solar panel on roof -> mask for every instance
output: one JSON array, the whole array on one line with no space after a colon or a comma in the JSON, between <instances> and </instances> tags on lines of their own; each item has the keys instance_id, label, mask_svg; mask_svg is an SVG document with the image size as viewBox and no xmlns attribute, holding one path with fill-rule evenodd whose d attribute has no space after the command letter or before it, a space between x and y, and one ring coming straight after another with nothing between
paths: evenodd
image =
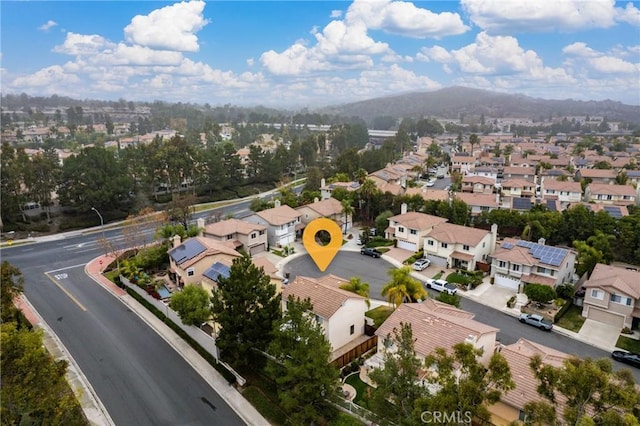
<instances>
[{"instance_id":1,"label":"solar panel on roof","mask_svg":"<svg viewBox=\"0 0 640 426\"><path fill-rule=\"evenodd\" d=\"M224 278L228 278L230 275L230 268L226 265L219 262L216 262L203 273L203 275L212 280L216 282L221 275Z\"/></svg>"},{"instance_id":2,"label":"solar panel on roof","mask_svg":"<svg viewBox=\"0 0 640 426\"><path fill-rule=\"evenodd\" d=\"M171 251L170 255L178 265L195 257L201 253L206 250L206 247L197 240L192 238L187 240L183 243Z\"/></svg>"},{"instance_id":3,"label":"solar panel on roof","mask_svg":"<svg viewBox=\"0 0 640 426\"><path fill-rule=\"evenodd\" d=\"M513 248L513 244L509 243L505 243L507 242L503 243L501 247L507 249L511 249Z\"/></svg>"},{"instance_id":4,"label":"solar panel on roof","mask_svg":"<svg viewBox=\"0 0 640 426\"><path fill-rule=\"evenodd\" d=\"M621 218L622 216L622 214L619 207L613 206L604 206L604 210L611 216L614 218Z\"/></svg>"},{"instance_id":5,"label":"solar panel on roof","mask_svg":"<svg viewBox=\"0 0 640 426\"><path fill-rule=\"evenodd\" d=\"M514 198L512 204L513 208L517 210L528 210L531 208L532 204L530 199L526 198Z\"/></svg>"}]
</instances>

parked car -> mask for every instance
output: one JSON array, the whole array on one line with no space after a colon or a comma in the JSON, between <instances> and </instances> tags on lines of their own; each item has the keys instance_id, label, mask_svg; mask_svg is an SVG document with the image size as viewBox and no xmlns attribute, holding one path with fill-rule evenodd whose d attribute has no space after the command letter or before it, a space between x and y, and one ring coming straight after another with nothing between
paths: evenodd
<instances>
[{"instance_id":1,"label":"parked car","mask_svg":"<svg viewBox=\"0 0 640 426\"><path fill-rule=\"evenodd\" d=\"M536 314L521 314L518 320L522 323L525 323L532 326L539 328L542 330L550 331L553 327L553 323L540 315Z\"/></svg>"},{"instance_id":2,"label":"parked car","mask_svg":"<svg viewBox=\"0 0 640 426\"><path fill-rule=\"evenodd\" d=\"M430 260L425 258L423 258L415 261L413 265L413 269L417 271L421 271L427 268L430 264Z\"/></svg>"},{"instance_id":3,"label":"parked car","mask_svg":"<svg viewBox=\"0 0 640 426\"><path fill-rule=\"evenodd\" d=\"M635 367L640 368L640 354L636 353L629 352L616 350L617 351L613 351L611 355L614 360L630 365Z\"/></svg>"},{"instance_id":4,"label":"parked car","mask_svg":"<svg viewBox=\"0 0 640 426\"><path fill-rule=\"evenodd\" d=\"M440 279L435 280L429 279L425 283L427 288L435 290L441 292L445 292L452 295L457 293L457 287L450 283L444 280Z\"/></svg>"},{"instance_id":5,"label":"parked car","mask_svg":"<svg viewBox=\"0 0 640 426\"><path fill-rule=\"evenodd\" d=\"M363 255L372 256L370 257L376 258L380 258L382 254L382 253L374 248L371 248L363 247L360 252Z\"/></svg>"}]
</instances>

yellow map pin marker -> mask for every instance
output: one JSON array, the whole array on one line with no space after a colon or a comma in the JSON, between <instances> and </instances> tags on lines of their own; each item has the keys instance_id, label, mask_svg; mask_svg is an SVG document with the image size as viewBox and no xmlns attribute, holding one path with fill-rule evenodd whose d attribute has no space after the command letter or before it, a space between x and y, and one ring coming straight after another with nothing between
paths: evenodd
<instances>
[{"instance_id":1,"label":"yellow map pin marker","mask_svg":"<svg viewBox=\"0 0 640 426\"><path fill-rule=\"evenodd\" d=\"M311 221L306 227L303 234L303 245L321 272L324 272L331 262L339 250L342 245L342 235L340 227L332 220L325 218L321 218ZM320 231L324 231L328 232L331 238L330 242L324 246L318 244L315 239L316 235Z\"/></svg>"}]
</instances>

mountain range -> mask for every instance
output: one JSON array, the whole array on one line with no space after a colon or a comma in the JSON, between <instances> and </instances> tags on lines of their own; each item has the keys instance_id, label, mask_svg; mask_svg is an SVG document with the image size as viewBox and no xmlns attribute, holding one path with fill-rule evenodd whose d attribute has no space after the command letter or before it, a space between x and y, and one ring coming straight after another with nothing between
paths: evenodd
<instances>
[{"instance_id":1,"label":"mountain range","mask_svg":"<svg viewBox=\"0 0 640 426\"><path fill-rule=\"evenodd\" d=\"M360 117L368 122L377 117L387 116L415 118L432 117L458 119L462 116L479 116L483 115L487 118L526 118L534 120L547 120L553 117L581 116L604 117L609 121L621 121L635 123L640 123L640 105L629 105L609 100L600 101L550 100L530 97L518 94L510 94L456 86L430 92L417 92L326 107L316 111L321 113Z\"/></svg>"}]
</instances>

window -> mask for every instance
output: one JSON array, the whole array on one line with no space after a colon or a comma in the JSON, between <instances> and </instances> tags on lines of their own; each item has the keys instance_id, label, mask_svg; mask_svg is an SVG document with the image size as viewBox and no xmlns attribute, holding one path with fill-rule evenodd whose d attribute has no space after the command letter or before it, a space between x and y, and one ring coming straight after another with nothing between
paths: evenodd
<instances>
[{"instance_id":1,"label":"window","mask_svg":"<svg viewBox=\"0 0 640 426\"><path fill-rule=\"evenodd\" d=\"M513 265L512 266L512 270L515 271L520 271L520 266L521 265L515 264Z\"/></svg>"},{"instance_id":2,"label":"window","mask_svg":"<svg viewBox=\"0 0 640 426\"><path fill-rule=\"evenodd\" d=\"M351 325L350 328L350 335L353 335L355 332L355 325Z\"/></svg>"},{"instance_id":3,"label":"window","mask_svg":"<svg viewBox=\"0 0 640 426\"><path fill-rule=\"evenodd\" d=\"M403 233L405 231L404 227L400 226L399 228L398 226L398 232Z\"/></svg>"},{"instance_id":4,"label":"window","mask_svg":"<svg viewBox=\"0 0 640 426\"><path fill-rule=\"evenodd\" d=\"M434 241L429 239L428 241L427 239L427 243L429 246L433 246L434 245Z\"/></svg>"},{"instance_id":5,"label":"window","mask_svg":"<svg viewBox=\"0 0 640 426\"><path fill-rule=\"evenodd\" d=\"M468 251L470 250L470 246L468 245L463 245L463 250Z\"/></svg>"},{"instance_id":6,"label":"window","mask_svg":"<svg viewBox=\"0 0 640 426\"><path fill-rule=\"evenodd\" d=\"M265 233L264 229L263 231L262 229L259 233L259 235L264 235Z\"/></svg>"},{"instance_id":7,"label":"window","mask_svg":"<svg viewBox=\"0 0 640 426\"><path fill-rule=\"evenodd\" d=\"M611 297L611 301L615 303L631 306L631 299L627 297L614 294L612 294Z\"/></svg>"},{"instance_id":8,"label":"window","mask_svg":"<svg viewBox=\"0 0 640 426\"><path fill-rule=\"evenodd\" d=\"M441 247L443 248L447 248L448 246L448 244L443 242L442 244L441 242Z\"/></svg>"},{"instance_id":9,"label":"window","mask_svg":"<svg viewBox=\"0 0 640 426\"><path fill-rule=\"evenodd\" d=\"M189 268L185 271L187 272L187 276L189 276L190 277L195 275L195 269L193 268Z\"/></svg>"},{"instance_id":10,"label":"window","mask_svg":"<svg viewBox=\"0 0 640 426\"><path fill-rule=\"evenodd\" d=\"M417 230L413 229L411 229L410 232L411 235L417 235Z\"/></svg>"},{"instance_id":11,"label":"window","mask_svg":"<svg viewBox=\"0 0 640 426\"><path fill-rule=\"evenodd\" d=\"M518 420L524 422L528 421L527 420L527 416L525 412L521 410L519 410L519 415Z\"/></svg>"},{"instance_id":12,"label":"window","mask_svg":"<svg viewBox=\"0 0 640 426\"><path fill-rule=\"evenodd\" d=\"M604 294L602 290L594 289L592 289L591 292L591 297L593 298L602 300L604 298Z\"/></svg>"},{"instance_id":13,"label":"window","mask_svg":"<svg viewBox=\"0 0 640 426\"><path fill-rule=\"evenodd\" d=\"M251 233L250 237L251 239L255 239L257 236L258 235L254 232L255 233Z\"/></svg>"},{"instance_id":14,"label":"window","mask_svg":"<svg viewBox=\"0 0 640 426\"><path fill-rule=\"evenodd\" d=\"M233 239L233 234L229 234L228 236L227 234L227 240L229 240Z\"/></svg>"},{"instance_id":15,"label":"window","mask_svg":"<svg viewBox=\"0 0 640 426\"><path fill-rule=\"evenodd\" d=\"M499 267L502 268L506 268L507 266L507 262L503 261L499 261L498 264Z\"/></svg>"}]
</instances>

